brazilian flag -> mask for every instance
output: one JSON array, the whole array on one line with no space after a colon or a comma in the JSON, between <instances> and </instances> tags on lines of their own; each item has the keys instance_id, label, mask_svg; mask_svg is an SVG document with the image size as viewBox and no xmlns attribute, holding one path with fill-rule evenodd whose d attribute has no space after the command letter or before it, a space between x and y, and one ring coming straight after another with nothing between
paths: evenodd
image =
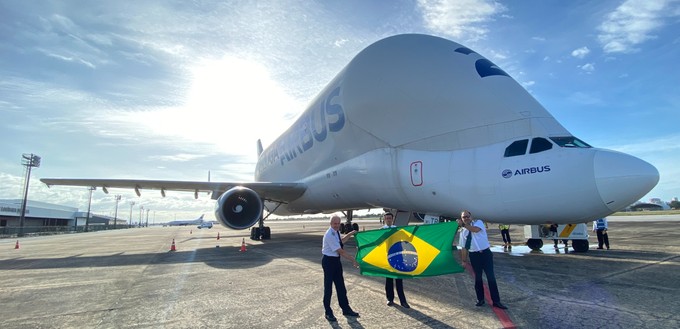
<instances>
[{"instance_id":1,"label":"brazilian flag","mask_svg":"<svg viewBox=\"0 0 680 329\"><path fill-rule=\"evenodd\" d=\"M367 231L356 233L355 237L358 248L356 259L360 266L360 271L362 275L396 278L407 278L431 276L462 272L465 270L453 257L452 243L458 227L457 222L446 222L437 224L409 226Z\"/></svg>"}]
</instances>

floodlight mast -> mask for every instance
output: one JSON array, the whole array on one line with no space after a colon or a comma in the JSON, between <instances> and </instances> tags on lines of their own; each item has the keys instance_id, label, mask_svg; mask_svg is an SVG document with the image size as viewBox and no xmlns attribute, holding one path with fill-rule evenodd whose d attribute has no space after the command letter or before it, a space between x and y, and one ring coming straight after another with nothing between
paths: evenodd
<instances>
[{"instance_id":1,"label":"floodlight mast","mask_svg":"<svg viewBox=\"0 0 680 329\"><path fill-rule=\"evenodd\" d=\"M24 189L24 194L22 202L21 210L20 215L20 225L18 235L20 237L24 236L25 210L26 210L28 193L30 183L30 179L31 169L34 167L39 167L41 162L41 157L37 155L30 153L32 154L22 154L22 163L26 168L26 173Z\"/></svg>"}]
</instances>

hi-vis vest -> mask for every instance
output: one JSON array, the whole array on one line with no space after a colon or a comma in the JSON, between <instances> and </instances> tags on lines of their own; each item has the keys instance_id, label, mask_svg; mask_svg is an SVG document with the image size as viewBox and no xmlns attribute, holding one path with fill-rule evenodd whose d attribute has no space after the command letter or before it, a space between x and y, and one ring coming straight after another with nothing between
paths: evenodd
<instances>
[{"instance_id":1,"label":"hi-vis vest","mask_svg":"<svg viewBox=\"0 0 680 329\"><path fill-rule=\"evenodd\" d=\"M605 223L604 219L598 219L596 222L596 229L605 229Z\"/></svg>"},{"instance_id":2,"label":"hi-vis vest","mask_svg":"<svg viewBox=\"0 0 680 329\"><path fill-rule=\"evenodd\" d=\"M509 229L510 225L499 225L499 229L501 230L505 230Z\"/></svg>"}]
</instances>

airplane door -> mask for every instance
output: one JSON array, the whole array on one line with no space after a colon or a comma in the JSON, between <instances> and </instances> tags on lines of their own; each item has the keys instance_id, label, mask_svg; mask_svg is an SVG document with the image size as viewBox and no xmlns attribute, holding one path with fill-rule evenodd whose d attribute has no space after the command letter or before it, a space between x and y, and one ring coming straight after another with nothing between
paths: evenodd
<instances>
[{"instance_id":1,"label":"airplane door","mask_svg":"<svg viewBox=\"0 0 680 329\"><path fill-rule=\"evenodd\" d=\"M423 171L422 165L423 167L422 161L413 161L410 166L411 180L411 184L414 186L422 186L423 184L423 178L422 169Z\"/></svg>"}]
</instances>

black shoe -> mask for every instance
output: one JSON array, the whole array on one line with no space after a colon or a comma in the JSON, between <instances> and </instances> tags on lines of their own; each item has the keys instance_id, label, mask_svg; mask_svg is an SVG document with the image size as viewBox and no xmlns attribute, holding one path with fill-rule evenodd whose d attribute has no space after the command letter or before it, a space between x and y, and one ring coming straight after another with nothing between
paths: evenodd
<instances>
[{"instance_id":1,"label":"black shoe","mask_svg":"<svg viewBox=\"0 0 680 329\"><path fill-rule=\"evenodd\" d=\"M499 302L496 303L494 303L493 306L494 307L505 310L506 309L508 308Z\"/></svg>"},{"instance_id":2,"label":"black shoe","mask_svg":"<svg viewBox=\"0 0 680 329\"><path fill-rule=\"evenodd\" d=\"M389 301L389 299L386 304L388 306L393 306L395 305L393 301Z\"/></svg>"},{"instance_id":3,"label":"black shoe","mask_svg":"<svg viewBox=\"0 0 680 329\"><path fill-rule=\"evenodd\" d=\"M329 315L330 314L325 314L325 319L330 322L337 322L337 318L335 317L333 317L335 316L331 314Z\"/></svg>"},{"instance_id":4,"label":"black shoe","mask_svg":"<svg viewBox=\"0 0 680 329\"><path fill-rule=\"evenodd\" d=\"M352 310L348 310L350 311L343 311L343 315L346 316L360 317L359 313L356 312Z\"/></svg>"},{"instance_id":5,"label":"black shoe","mask_svg":"<svg viewBox=\"0 0 680 329\"><path fill-rule=\"evenodd\" d=\"M608 250L610 250L610 247L605 248Z\"/></svg>"},{"instance_id":6,"label":"black shoe","mask_svg":"<svg viewBox=\"0 0 680 329\"><path fill-rule=\"evenodd\" d=\"M410 306L407 302L403 302L401 303L400 303L403 308L409 309L410 307Z\"/></svg>"},{"instance_id":7,"label":"black shoe","mask_svg":"<svg viewBox=\"0 0 680 329\"><path fill-rule=\"evenodd\" d=\"M597 249L604 249L601 247L597 247Z\"/></svg>"},{"instance_id":8,"label":"black shoe","mask_svg":"<svg viewBox=\"0 0 680 329\"><path fill-rule=\"evenodd\" d=\"M485 301L484 300L480 300L474 305L477 306L481 306L485 305Z\"/></svg>"}]
</instances>

